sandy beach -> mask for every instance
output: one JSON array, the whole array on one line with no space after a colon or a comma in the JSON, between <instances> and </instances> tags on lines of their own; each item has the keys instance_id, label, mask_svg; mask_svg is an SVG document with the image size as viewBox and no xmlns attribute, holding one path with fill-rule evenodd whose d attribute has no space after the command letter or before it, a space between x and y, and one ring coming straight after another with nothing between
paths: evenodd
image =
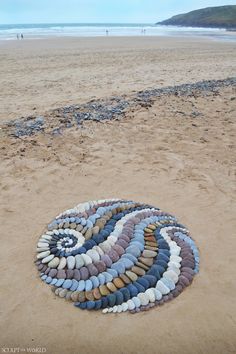
<instances>
[{"instance_id":1,"label":"sandy beach","mask_svg":"<svg viewBox=\"0 0 236 354\"><path fill-rule=\"evenodd\" d=\"M30 115L47 117L52 109L74 104L82 104L94 99L104 99L118 95L128 99L140 90L197 82L203 80L224 79L235 76L236 44L196 39L147 38L122 38L54 39L0 43L0 121L2 125L0 132L1 179L0 183L1 205L0 220L2 233L0 253L1 271L1 323L0 340L2 348L45 348L48 354L106 353L121 354L155 353L162 354L228 354L236 352L236 309L235 298L236 286L233 269L235 262L235 224L236 198L235 188L236 88L232 85L207 92L197 91L189 96L170 94L154 98L147 105L137 104L129 107L119 119L85 122L75 128L63 129L60 134L52 135L50 129L58 126L61 116L55 125L32 135L18 138L11 136L11 130L3 122ZM103 315L99 312L81 311L68 302L55 296L39 278L34 262L36 244L47 223L62 211L84 201L113 197L130 199L154 205L173 214L188 227L200 251L200 272L189 287L175 300L150 311L132 315L128 313Z\"/></svg>"},{"instance_id":2,"label":"sandy beach","mask_svg":"<svg viewBox=\"0 0 236 354\"><path fill-rule=\"evenodd\" d=\"M1 89L0 94L0 120L5 120L31 114L43 114L45 110L79 102L86 102L94 98L100 98L120 94L129 94L143 89L211 79L224 79L235 75L236 57L235 58L236 42L231 43L205 40L196 38L141 37L110 37L106 38L64 38L39 40L7 41L0 43L0 85Z\"/></svg>"}]
</instances>

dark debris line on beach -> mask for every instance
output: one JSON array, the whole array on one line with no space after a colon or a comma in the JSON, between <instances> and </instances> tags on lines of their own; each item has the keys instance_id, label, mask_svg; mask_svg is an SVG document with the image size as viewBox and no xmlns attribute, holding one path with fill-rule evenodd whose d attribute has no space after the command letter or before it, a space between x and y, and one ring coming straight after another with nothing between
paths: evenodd
<instances>
[{"instance_id":1,"label":"dark debris line on beach","mask_svg":"<svg viewBox=\"0 0 236 354\"><path fill-rule=\"evenodd\" d=\"M138 106L149 107L154 99L164 95L187 96L193 96L197 94L208 94L214 92L223 87L232 86L236 86L236 77L232 77L224 80L215 80L203 81L191 84L185 84L141 91L136 94L129 97L116 96L109 99L100 99L91 101L85 104L77 105L72 105L63 107L49 111L45 116L34 116L22 117L18 119L3 123L2 128L7 134L18 138L32 135L44 132L54 135L61 135L64 129L80 126L82 122L90 120L98 121L117 119L123 116L128 108L133 108Z\"/></svg>"}]
</instances>

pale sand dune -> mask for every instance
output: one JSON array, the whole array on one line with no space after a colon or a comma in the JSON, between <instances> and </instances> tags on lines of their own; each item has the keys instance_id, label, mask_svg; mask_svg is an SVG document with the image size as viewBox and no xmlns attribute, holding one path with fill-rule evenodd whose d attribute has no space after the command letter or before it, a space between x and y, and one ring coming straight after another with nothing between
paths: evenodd
<instances>
[{"instance_id":1,"label":"pale sand dune","mask_svg":"<svg viewBox=\"0 0 236 354\"><path fill-rule=\"evenodd\" d=\"M31 114L33 112L40 114L47 109L79 102L85 102L95 97L104 97L119 94L124 94L148 88L165 86L210 79L222 79L235 75L236 57L236 43L230 43L218 42L196 39L146 37L116 38L62 38L54 39L17 41L0 43L0 120L5 120L19 116Z\"/></svg>"},{"instance_id":2,"label":"pale sand dune","mask_svg":"<svg viewBox=\"0 0 236 354\"><path fill-rule=\"evenodd\" d=\"M99 123L87 122L82 129L65 131L61 137L41 135L20 140L1 135L0 148L1 159L0 202L1 246L0 251L1 273L1 347L47 347L47 353L112 353L122 354L150 353L168 354L191 353L227 354L236 352L236 305L235 301L236 285L234 278L235 254L235 127L236 91L230 87L220 90L220 95L192 97L161 97L148 109L139 107L134 111L128 111L124 120ZM58 213L75 205L79 202L107 197L121 197L153 204L179 217L180 221L187 225L200 250L201 259L200 272L191 286L175 300L161 307L139 314L103 315L99 312L80 311L71 304L54 296L47 285L41 282L33 263L35 246L39 236L47 223ZM176 65L162 61L168 71L163 77L164 83L194 81L204 77L219 78L229 76L233 74L232 45L203 42L200 63L186 58L185 48L191 45L183 40L174 48ZM34 97L28 86L24 97L17 91L30 76L35 83L50 75L50 69L35 71L36 56L43 44L39 41L30 61L30 42L25 43L30 70L23 64L28 74L18 73L14 100L6 113L10 95L6 92L4 113L8 118L17 116L17 110L23 113L31 112L33 105L37 105L39 111L63 104L86 99L85 92L80 96L74 92L70 98L66 91L66 85L59 88L60 77L51 92L38 87L38 96ZM114 73L112 87L106 87L107 71L102 68L103 78L102 92L91 83L87 83L87 95L103 96L117 92L122 93L149 86L156 86L155 77L138 66L140 82L131 85L135 80L134 66L128 69L124 62L124 84L120 84L121 78L118 74L118 67L113 66ZM9 56L16 57L21 49L13 48L13 44L6 44L10 47L4 66L9 68L4 75L5 82L14 78L14 70ZM53 62L53 51L69 51L72 41L55 42L55 48L47 48ZM181 71L173 72L184 55L186 59ZM88 75L99 75L99 56L97 60L97 74L94 67ZM190 116L194 109L203 114L194 119ZM192 73L183 75L185 65L192 68ZM128 46L129 39L119 40L120 46ZM71 69L69 77L75 90L76 86ZM212 63L212 70L210 64L217 52L221 59ZM66 75L64 63L60 70L62 76ZM214 66L221 64L222 70L215 72ZM199 45L194 42L195 53ZM151 55L153 42L149 43ZM20 66L25 61L18 58ZM162 42L163 52L167 45ZM116 48L120 61L122 56ZM189 57L194 57L193 52L189 52ZM207 65L203 69L204 59Z\"/></svg>"}]
</instances>

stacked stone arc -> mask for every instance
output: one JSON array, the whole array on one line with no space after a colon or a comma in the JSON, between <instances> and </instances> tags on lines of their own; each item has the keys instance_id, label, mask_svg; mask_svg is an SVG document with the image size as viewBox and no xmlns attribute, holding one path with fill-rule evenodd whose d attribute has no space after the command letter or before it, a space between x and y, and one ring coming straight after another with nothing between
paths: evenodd
<instances>
[{"instance_id":1,"label":"stacked stone arc","mask_svg":"<svg viewBox=\"0 0 236 354\"><path fill-rule=\"evenodd\" d=\"M60 214L48 225L47 230L40 238L37 245L36 265L43 281L51 286L56 295L73 302L75 306L81 309L94 310L101 309L103 313L119 313L127 311L134 313L147 310L171 300L178 296L192 281L194 276L199 270L199 252L187 229L172 216L155 207L137 202L118 199L107 199L78 204L77 206Z\"/></svg>"}]
</instances>

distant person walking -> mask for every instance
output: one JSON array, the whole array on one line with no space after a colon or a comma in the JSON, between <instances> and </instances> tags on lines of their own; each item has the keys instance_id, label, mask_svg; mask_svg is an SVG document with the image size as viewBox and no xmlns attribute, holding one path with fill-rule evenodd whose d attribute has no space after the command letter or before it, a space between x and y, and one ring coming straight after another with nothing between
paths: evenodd
<instances>
[{"instance_id":1,"label":"distant person walking","mask_svg":"<svg viewBox=\"0 0 236 354\"><path fill-rule=\"evenodd\" d=\"M19 40L19 35L18 32L16 38L17 36L17 40Z\"/></svg>"},{"instance_id":2,"label":"distant person walking","mask_svg":"<svg viewBox=\"0 0 236 354\"><path fill-rule=\"evenodd\" d=\"M21 38L23 41L24 38L23 34L21 32Z\"/></svg>"},{"instance_id":3,"label":"distant person walking","mask_svg":"<svg viewBox=\"0 0 236 354\"><path fill-rule=\"evenodd\" d=\"M109 31L107 29L106 31L106 36L110 35L109 34Z\"/></svg>"}]
</instances>

